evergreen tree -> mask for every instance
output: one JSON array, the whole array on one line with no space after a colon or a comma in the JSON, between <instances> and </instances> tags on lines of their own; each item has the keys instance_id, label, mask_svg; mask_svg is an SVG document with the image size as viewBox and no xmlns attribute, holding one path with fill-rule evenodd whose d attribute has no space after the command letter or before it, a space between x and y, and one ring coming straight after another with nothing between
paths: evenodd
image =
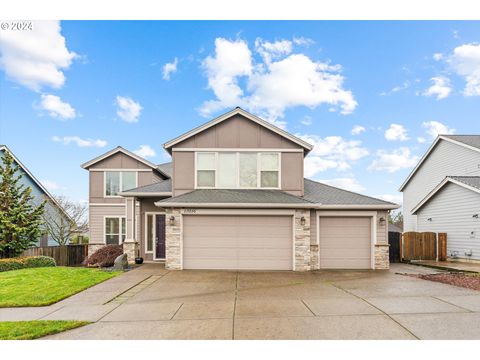
<instances>
[{"instance_id":1,"label":"evergreen tree","mask_svg":"<svg viewBox=\"0 0 480 360\"><path fill-rule=\"evenodd\" d=\"M31 195L32 189L19 182L22 177L19 165L15 163L11 154L5 149L3 158L0 162L0 257L12 257L20 255L23 251L32 246L38 239L43 232L42 225L42 216L46 201L44 201L39 204L34 204L34 197Z\"/></svg>"}]
</instances>

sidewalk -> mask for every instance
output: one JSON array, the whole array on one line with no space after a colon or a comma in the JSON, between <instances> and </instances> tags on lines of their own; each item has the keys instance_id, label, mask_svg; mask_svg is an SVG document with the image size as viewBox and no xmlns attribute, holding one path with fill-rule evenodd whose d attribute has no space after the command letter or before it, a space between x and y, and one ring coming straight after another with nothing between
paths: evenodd
<instances>
[{"instance_id":1,"label":"sidewalk","mask_svg":"<svg viewBox=\"0 0 480 360\"><path fill-rule=\"evenodd\" d=\"M423 260L416 260L411 262L412 264L419 265L436 268L444 270L464 271L469 272L476 272L480 273L480 263L471 262L451 261L445 261Z\"/></svg>"}]
</instances>

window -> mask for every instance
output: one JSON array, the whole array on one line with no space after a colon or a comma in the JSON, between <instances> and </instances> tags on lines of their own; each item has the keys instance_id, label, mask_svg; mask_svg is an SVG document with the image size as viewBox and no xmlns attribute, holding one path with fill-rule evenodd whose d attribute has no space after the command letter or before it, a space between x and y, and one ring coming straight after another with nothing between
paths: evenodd
<instances>
[{"instance_id":1,"label":"window","mask_svg":"<svg viewBox=\"0 0 480 360\"><path fill-rule=\"evenodd\" d=\"M154 215L147 215L147 235L146 248L146 252L153 252L153 248L154 228L154 223L153 218L154 220Z\"/></svg>"},{"instance_id":2,"label":"window","mask_svg":"<svg viewBox=\"0 0 480 360\"><path fill-rule=\"evenodd\" d=\"M118 196L119 192L128 190L137 187L137 176L136 172L132 171L106 171L105 174L105 196Z\"/></svg>"},{"instance_id":3,"label":"window","mask_svg":"<svg viewBox=\"0 0 480 360\"><path fill-rule=\"evenodd\" d=\"M125 217L105 217L105 242L107 245L114 244L116 245L121 244L125 241L126 233L126 222Z\"/></svg>"},{"instance_id":4,"label":"window","mask_svg":"<svg viewBox=\"0 0 480 360\"><path fill-rule=\"evenodd\" d=\"M280 176L280 154L273 152L198 152L196 155L196 184L198 188L271 188L278 189Z\"/></svg>"}]
</instances>

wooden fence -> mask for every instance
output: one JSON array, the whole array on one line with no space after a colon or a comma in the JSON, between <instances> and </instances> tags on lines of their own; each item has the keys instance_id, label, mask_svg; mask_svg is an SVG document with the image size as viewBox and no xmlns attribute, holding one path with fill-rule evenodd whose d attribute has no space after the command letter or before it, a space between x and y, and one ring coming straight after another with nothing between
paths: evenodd
<instances>
[{"instance_id":1,"label":"wooden fence","mask_svg":"<svg viewBox=\"0 0 480 360\"><path fill-rule=\"evenodd\" d=\"M38 247L27 249L21 256L48 256L54 258L58 266L76 266L81 265L84 260L88 254L88 245L83 244L83 245L50 246L48 247Z\"/></svg>"},{"instance_id":2,"label":"wooden fence","mask_svg":"<svg viewBox=\"0 0 480 360\"><path fill-rule=\"evenodd\" d=\"M437 234L433 232L405 232L402 237L402 259L407 261L412 260L439 260L441 261L446 260L447 246L447 233L438 233L438 246L437 243Z\"/></svg>"}]
</instances>

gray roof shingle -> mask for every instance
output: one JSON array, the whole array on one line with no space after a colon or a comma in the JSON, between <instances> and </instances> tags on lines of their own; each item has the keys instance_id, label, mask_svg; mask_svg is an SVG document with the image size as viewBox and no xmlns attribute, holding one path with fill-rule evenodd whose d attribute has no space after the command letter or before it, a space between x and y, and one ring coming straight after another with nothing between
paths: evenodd
<instances>
[{"instance_id":1,"label":"gray roof shingle","mask_svg":"<svg viewBox=\"0 0 480 360\"><path fill-rule=\"evenodd\" d=\"M172 176L173 170L172 166L172 162L170 162L166 163L158 164L157 167L160 171L166 174L171 178Z\"/></svg>"},{"instance_id":2,"label":"gray roof shingle","mask_svg":"<svg viewBox=\"0 0 480 360\"><path fill-rule=\"evenodd\" d=\"M480 176L449 176L449 178L456 180L462 183L475 188L480 189Z\"/></svg>"},{"instance_id":3,"label":"gray roof shingle","mask_svg":"<svg viewBox=\"0 0 480 360\"><path fill-rule=\"evenodd\" d=\"M444 137L451 139L455 141L461 142L467 145L480 149L480 135L441 135Z\"/></svg>"},{"instance_id":4,"label":"gray roof shingle","mask_svg":"<svg viewBox=\"0 0 480 360\"><path fill-rule=\"evenodd\" d=\"M379 199L345 190L308 179L304 179L305 199L313 203L319 203L323 205L397 205L397 204Z\"/></svg>"},{"instance_id":5,"label":"gray roof shingle","mask_svg":"<svg viewBox=\"0 0 480 360\"><path fill-rule=\"evenodd\" d=\"M131 189L124 191L124 193L145 193L147 194L152 193L171 192L171 179L168 179L163 181L143 186Z\"/></svg>"}]
</instances>

